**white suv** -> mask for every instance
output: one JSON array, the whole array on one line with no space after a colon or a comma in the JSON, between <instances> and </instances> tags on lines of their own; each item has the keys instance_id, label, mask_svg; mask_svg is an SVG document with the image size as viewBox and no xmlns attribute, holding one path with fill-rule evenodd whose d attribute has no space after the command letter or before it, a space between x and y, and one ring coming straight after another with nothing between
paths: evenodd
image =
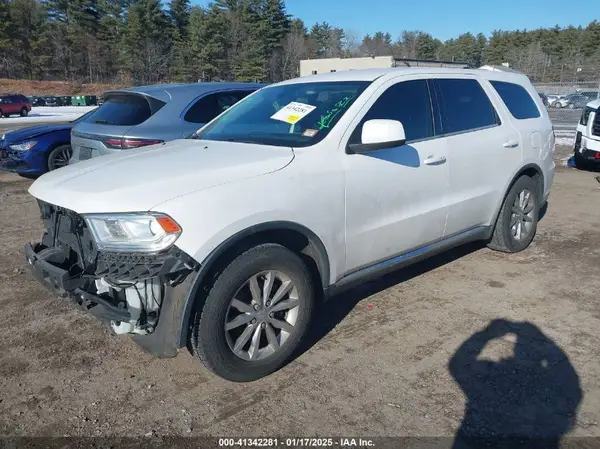
<instances>
[{"instance_id":1,"label":"white suv","mask_svg":"<svg viewBox=\"0 0 600 449\"><path fill-rule=\"evenodd\" d=\"M600 164L600 99L588 102L584 109L582 115L578 124L574 146L574 159L576 167L580 169L597 168Z\"/></svg>"},{"instance_id":2,"label":"white suv","mask_svg":"<svg viewBox=\"0 0 600 449\"><path fill-rule=\"evenodd\" d=\"M492 248L511 253L527 248L535 234L539 210L548 197L554 174L554 133L544 105L525 75L481 70L396 68L383 70L349 71L301 78L272 85L254 93L202 128L193 138L96 158L43 175L30 187L30 193L38 199L46 232L39 243L25 245L27 260L37 277L62 295L71 298L120 333L131 333L139 344L158 357L172 357L189 343L197 357L219 376L236 381L251 381L277 370L293 355L316 315L318 300L342 289L465 242L484 239Z\"/></svg>"}]
</instances>

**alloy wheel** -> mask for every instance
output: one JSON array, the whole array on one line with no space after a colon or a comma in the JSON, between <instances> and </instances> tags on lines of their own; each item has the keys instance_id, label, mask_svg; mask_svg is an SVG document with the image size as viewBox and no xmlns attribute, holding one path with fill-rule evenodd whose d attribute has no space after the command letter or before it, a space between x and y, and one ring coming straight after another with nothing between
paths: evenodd
<instances>
[{"instance_id":1,"label":"alloy wheel","mask_svg":"<svg viewBox=\"0 0 600 449\"><path fill-rule=\"evenodd\" d=\"M533 228L534 214L535 200L531 191L527 189L523 189L516 197L512 207L510 226L511 234L515 240L519 241L524 240L529 236Z\"/></svg>"},{"instance_id":2,"label":"alloy wheel","mask_svg":"<svg viewBox=\"0 0 600 449\"><path fill-rule=\"evenodd\" d=\"M287 275L279 271L270 270L258 273L250 277L236 293L230 302L226 316L224 326L227 342L230 349L234 354L244 360L255 361L264 359L276 353L294 332L301 302L298 293L298 289Z\"/></svg>"},{"instance_id":3,"label":"alloy wheel","mask_svg":"<svg viewBox=\"0 0 600 449\"><path fill-rule=\"evenodd\" d=\"M70 147L64 147L58 150L60 151L53 152L49 160L48 166L50 171L63 167L68 165L72 155L72 151Z\"/></svg>"}]
</instances>

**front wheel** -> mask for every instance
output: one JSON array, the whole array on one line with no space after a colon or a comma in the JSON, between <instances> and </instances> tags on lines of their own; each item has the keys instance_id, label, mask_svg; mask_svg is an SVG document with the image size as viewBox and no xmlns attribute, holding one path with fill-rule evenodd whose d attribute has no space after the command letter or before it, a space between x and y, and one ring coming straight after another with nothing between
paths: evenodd
<instances>
[{"instance_id":1,"label":"front wheel","mask_svg":"<svg viewBox=\"0 0 600 449\"><path fill-rule=\"evenodd\" d=\"M533 239L537 229L540 200L536 181L528 176L521 176L513 185L506 196L497 219L492 238L488 245L491 248L499 251L512 253L521 251L528 247Z\"/></svg>"},{"instance_id":2,"label":"front wheel","mask_svg":"<svg viewBox=\"0 0 600 449\"><path fill-rule=\"evenodd\" d=\"M27 117L28 115L28 110L25 108L23 108L20 113L21 117Z\"/></svg>"},{"instance_id":3,"label":"front wheel","mask_svg":"<svg viewBox=\"0 0 600 449\"><path fill-rule=\"evenodd\" d=\"M72 150L70 145L61 145L52 150L48 156L48 170L52 171L65 166L68 165L72 155Z\"/></svg>"},{"instance_id":4,"label":"front wheel","mask_svg":"<svg viewBox=\"0 0 600 449\"><path fill-rule=\"evenodd\" d=\"M308 330L313 311L315 299L314 288L310 272L299 256L281 245L273 244L264 244L246 251L233 260L218 276L208 294L201 310L197 310L194 317L191 342L195 353L205 366L219 376L231 381L242 382L257 380L275 371L285 364L298 346Z\"/></svg>"}]
</instances>

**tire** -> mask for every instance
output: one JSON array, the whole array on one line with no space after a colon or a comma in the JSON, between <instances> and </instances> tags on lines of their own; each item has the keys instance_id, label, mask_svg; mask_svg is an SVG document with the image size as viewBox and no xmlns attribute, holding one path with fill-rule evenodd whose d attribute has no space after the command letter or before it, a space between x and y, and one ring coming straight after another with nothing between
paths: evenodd
<instances>
[{"instance_id":1,"label":"tire","mask_svg":"<svg viewBox=\"0 0 600 449\"><path fill-rule=\"evenodd\" d=\"M222 378L236 382L248 382L267 376L280 368L288 361L307 333L314 308L315 298L314 287L309 270L298 256L283 246L275 244L263 244L248 250L238 256L218 274L200 310L196 310L192 323L191 345L197 358L210 370ZM273 280L271 296L275 301L275 295L283 285L274 274L287 278L294 287L276 303L281 307L285 302L298 301L292 310L274 312L274 318L268 318L270 309L265 306L257 311L252 310L250 280L254 278L258 287L255 291L260 298L270 272ZM234 297L244 302L245 313L230 305ZM245 323L226 330L224 325L240 318ZM280 345L275 351L267 338L270 331L276 332L270 335ZM289 321L294 321L289 333L280 330L283 321L288 329ZM252 352L253 340L259 341L256 347L262 349ZM240 343L238 354L234 353L236 343ZM260 329L259 337L255 339L256 329ZM250 315L258 317L248 323ZM266 328L259 327L264 319ZM244 344L244 335L249 336ZM251 352L256 360L251 360Z\"/></svg>"},{"instance_id":2,"label":"tire","mask_svg":"<svg viewBox=\"0 0 600 449\"><path fill-rule=\"evenodd\" d=\"M28 115L28 110L25 108L23 108L20 113L21 117L27 117Z\"/></svg>"},{"instance_id":3,"label":"tire","mask_svg":"<svg viewBox=\"0 0 600 449\"><path fill-rule=\"evenodd\" d=\"M60 145L52 150L49 154L47 159L48 171L52 171L65 166L68 165L70 159L72 155L72 149L70 145Z\"/></svg>"},{"instance_id":4,"label":"tire","mask_svg":"<svg viewBox=\"0 0 600 449\"><path fill-rule=\"evenodd\" d=\"M574 150L574 159L575 167L580 170L590 170L591 168L591 163L589 162L576 150L575 152Z\"/></svg>"},{"instance_id":5,"label":"tire","mask_svg":"<svg viewBox=\"0 0 600 449\"><path fill-rule=\"evenodd\" d=\"M5 117L1 109L0 110L0 118L3 117Z\"/></svg>"},{"instance_id":6,"label":"tire","mask_svg":"<svg viewBox=\"0 0 600 449\"><path fill-rule=\"evenodd\" d=\"M558 101L557 101L554 103L554 107L559 109L562 108L562 104Z\"/></svg>"},{"instance_id":7,"label":"tire","mask_svg":"<svg viewBox=\"0 0 600 449\"><path fill-rule=\"evenodd\" d=\"M528 176L521 176L513 185L506 196L497 219L491 241L488 243L488 247L495 250L504 252L513 253L521 251L529 246L535 235L537 228L540 204L540 195L538 191L538 186L535 180ZM521 199L520 194L528 191L530 195L529 200L525 209L527 211L531 207L530 211L527 215L531 221L527 221L528 225L525 224L525 218L519 219L520 215L513 216L513 210L517 198ZM517 239L514 232L519 230L511 226L511 221L516 218L516 226L521 225L521 237Z\"/></svg>"}]
</instances>

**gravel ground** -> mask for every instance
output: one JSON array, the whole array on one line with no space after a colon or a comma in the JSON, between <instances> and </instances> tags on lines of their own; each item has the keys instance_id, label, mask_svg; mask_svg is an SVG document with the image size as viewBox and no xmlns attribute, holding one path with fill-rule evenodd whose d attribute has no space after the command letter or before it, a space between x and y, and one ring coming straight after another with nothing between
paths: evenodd
<instances>
[{"instance_id":1,"label":"gravel ground","mask_svg":"<svg viewBox=\"0 0 600 449\"><path fill-rule=\"evenodd\" d=\"M306 350L285 368L267 378L248 384L233 384L209 374L187 351L170 360L154 360L125 336L115 336L94 319L53 296L33 280L24 263L22 245L41 236L37 207L26 191L31 182L11 174L0 174L0 379L0 436L70 436L219 435L256 436L283 435L454 436L459 428L502 432L516 429L527 434L559 437L563 434L600 437L600 316L599 307L600 227L600 184L589 174L560 165L547 209L532 247L516 255L497 253L477 245L464 247L340 295L323 307ZM566 160L567 148L557 154L557 162Z\"/></svg>"}]
</instances>

